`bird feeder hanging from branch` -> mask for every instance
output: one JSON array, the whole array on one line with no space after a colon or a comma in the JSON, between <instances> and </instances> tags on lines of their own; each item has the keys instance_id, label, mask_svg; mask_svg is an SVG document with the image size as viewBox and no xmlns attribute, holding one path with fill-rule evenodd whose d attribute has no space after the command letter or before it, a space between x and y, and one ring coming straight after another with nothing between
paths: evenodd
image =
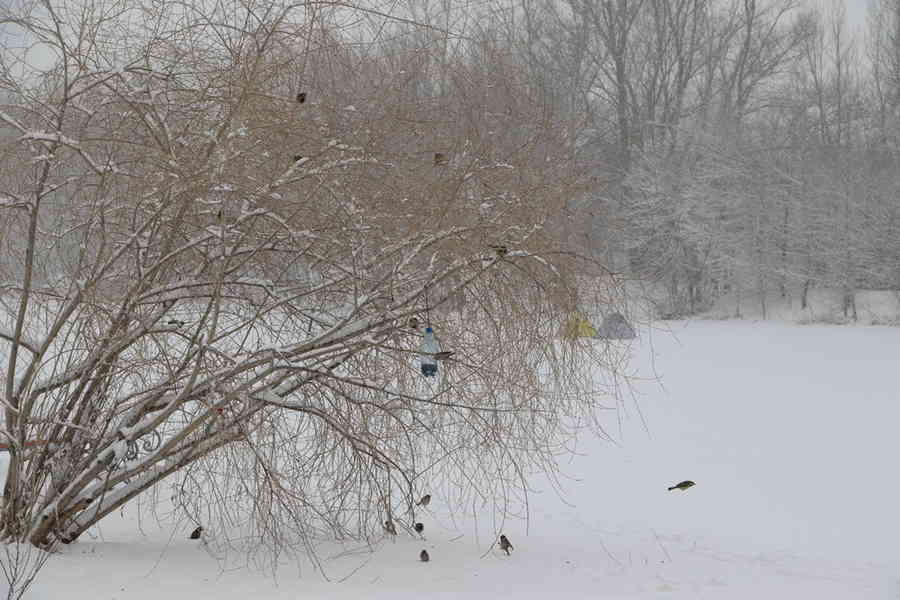
<instances>
[{"instance_id":1,"label":"bird feeder hanging from branch","mask_svg":"<svg viewBox=\"0 0 900 600\"><path fill-rule=\"evenodd\" d=\"M438 369L438 365L436 355L441 351L434 334L433 330L430 326L426 328L423 340L420 346L421 360L421 371L424 377L432 377L436 376Z\"/></svg>"}]
</instances>

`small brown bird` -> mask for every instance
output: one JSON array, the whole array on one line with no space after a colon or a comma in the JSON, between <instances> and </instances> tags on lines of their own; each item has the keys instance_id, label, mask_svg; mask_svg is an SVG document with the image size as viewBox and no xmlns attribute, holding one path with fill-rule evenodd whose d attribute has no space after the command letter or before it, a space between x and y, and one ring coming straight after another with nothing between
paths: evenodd
<instances>
[{"instance_id":1,"label":"small brown bird","mask_svg":"<svg viewBox=\"0 0 900 600\"><path fill-rule=\"evenodd\" d=\"M491 249L500 257L506 256L509 251L507 246L503 245L495 244L487 246Z\"/></svg>"},{"instance_id":2,"label":"small brown bird","mask_svg":"<svg viewBox=\"0 0 900 600\"><path fill-rule=\"evenodd\" d=\"M189 537L189 539L195 540L200 538L204 530L202 526L198 526L197 528L193 530Z\"/></svg>"},{"instance_id":3,"label":"small brown bird","mask_svg":"<svg viewBox=\"0 0 900 600\"><path fill-rule=\"evenodd\" d=\"M384 522L383 527L385 532L390 535L396 536L397 534L396 528L391 519L389 519Z\"/></svg>"},{"instance_id":4,"label":"small brown bird","mask_svg":"<svg viewBox=\"0 0 900 600\"><path fill-rule=\"evenodd\" d=\"M676 489L684 491L697 484L690 480L686 480L668 488L669 491Z\"/></svg>"},{"instance_id":5,"label":"small brown bird","mask_svg":"<svg viewBox=\"0 0 900 600\"><path fill-rule=\"evenodd\" d=\"M418 506L427 507L429 504L431 500L431 496L430 494L426 494L415 504Z\"/></svg>"},{"instance_id":6,"label":"small brown bird","mask_svg":"<svg viewBox=\"0 0 900 600\"><path fill-rule=\"evenodd\" d=\"M423 533L424 529L424 524L420 522L418 522L414 524L414 529L417 533L421 535Z\"/></svg>"},{"instance_id":7,"label":"small brown bird","mask_svg":"<svg viewBox=\"0 0 900 600\"><path fill-rule=\"evenodd\" d=\"M424 548L420 553L419 557L421 562L429 562L430 558L429 553Z\"/></svg>"},{"instance_id":8,"label":"small brown bird","mask_svg":"<svg viewBox=\"0 0 900 600\"><path fill-rule=\"evenodd\" d=\"M510 550L513 550L515 548L513 546L505 535L501 534L499 542L500 549L504 551L510 556Z\"/></svg>"},{"instance_id":9,"label":"small brown bird","mask_svg":"<svg viewBox=\"0 0 900 600\"><path fill-rule=\"evenodd\" d=\"M307 96L305 92L301 92L297 93L296 98L297 103L301 104L305 102Z\"/></svg>"},{"instance_id":10,"label":"small brown bird","mask_svg":"<svg viewBox=\"0 0 900 600\"><path fill-rule=\"evenodd\" d=\"M442 166L447 164L448 162L447 156L443 153L437 152L434 155L434 166Z\"/></svg>"}]
</instances>

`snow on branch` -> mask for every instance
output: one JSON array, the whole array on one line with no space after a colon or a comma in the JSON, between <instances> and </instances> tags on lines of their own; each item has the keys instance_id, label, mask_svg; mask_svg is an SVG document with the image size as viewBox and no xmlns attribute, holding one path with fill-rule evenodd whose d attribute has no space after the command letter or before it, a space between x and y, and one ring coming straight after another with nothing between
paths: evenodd
<instances>
[{"instance_id":1,"label":"snow on branch","mask_svg":"<svg viewBox=\"0 0 900 600\"><path fill-rule=\"evenodd\" d=\"M24 133L28 130L23 126L16 120L7 113L0 111L0 120L8 124L19 131L20 133Z\"/></svg>"},{"instance_id":2,"label":"snow on branch","mask_svg":"<svg viewBox=\"0 0 900 600\"><path fill-rule=\"evenodd\" d=\"M123 173L113 164L102 166L96 162L90 154L82 146L77 140L68 137L58 132L25 131L25 133L21 136L20 141L35 141L47 144L59 144L70 148L78 153L94 172L101 175L110 173L117 174Z\"/></svg>"},{"instance_id":3,"label":"snow on branch","mask_svg":"<svg viewBox=\"0 0 900 600\"><path fill-rule=\"evenodd\" d=\"M21 209L28 209L32 206L27 201L19 200L11 196L0 194L0 208Z\"/></svg>"}]
</instances>

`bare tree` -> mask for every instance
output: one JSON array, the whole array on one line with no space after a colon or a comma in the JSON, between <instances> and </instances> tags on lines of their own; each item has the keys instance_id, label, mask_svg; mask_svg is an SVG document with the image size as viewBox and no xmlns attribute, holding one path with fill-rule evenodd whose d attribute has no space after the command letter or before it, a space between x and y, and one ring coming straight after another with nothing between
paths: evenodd
<instances>
[{"instance_id":1,"label":"bare tree","mask_svg":"<svg viewBox=\"0 0 900 600\"><path fill-rule=\"evenodd\" d=\"M424 490L440 490L451 504L482 497L501 512L513 512L531 470L551 471L568 435L595 418L594 368L615 368L617 356L556 339L562 309L576 309L579 262L546 227L584 184L552 105L527 79L525 68L507 48L473 36L462 37L452 53L432 45L456 33L342 4L246 2L220 9L175 2L125 8L95 3L76 14L45 1L28 13L6 11L0 19L54 54L53 69L31 82L7 69L0 119L6 165L0 185L6 251L3 338L6 344L1 436L11 455L0 514L0 537L43 546L71 542L109 513L168 478L176 484L178 505L222 530L249 515L253 538L278 550L320 534L367 537L387 518L412 521L413 499ZM432 326L444 348L437 377L424 377L419 365L423 327Z\"/></svg>"}]
</instances>

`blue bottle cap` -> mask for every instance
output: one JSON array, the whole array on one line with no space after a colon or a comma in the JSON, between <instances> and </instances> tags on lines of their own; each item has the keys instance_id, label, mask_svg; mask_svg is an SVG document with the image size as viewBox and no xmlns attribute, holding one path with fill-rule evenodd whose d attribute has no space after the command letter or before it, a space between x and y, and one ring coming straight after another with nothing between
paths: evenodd
<instances>
[{"instance_id":1,"label":"blue bottle cap","mask_svg":"<svg viewBox=\"0 0 900 600\"><path fill-rule=\"evenodd\" d=\"M433 329L431 327L427 327L425 331L427 332L425 333L433 333Z\"/></svg>"}]
</instances>

